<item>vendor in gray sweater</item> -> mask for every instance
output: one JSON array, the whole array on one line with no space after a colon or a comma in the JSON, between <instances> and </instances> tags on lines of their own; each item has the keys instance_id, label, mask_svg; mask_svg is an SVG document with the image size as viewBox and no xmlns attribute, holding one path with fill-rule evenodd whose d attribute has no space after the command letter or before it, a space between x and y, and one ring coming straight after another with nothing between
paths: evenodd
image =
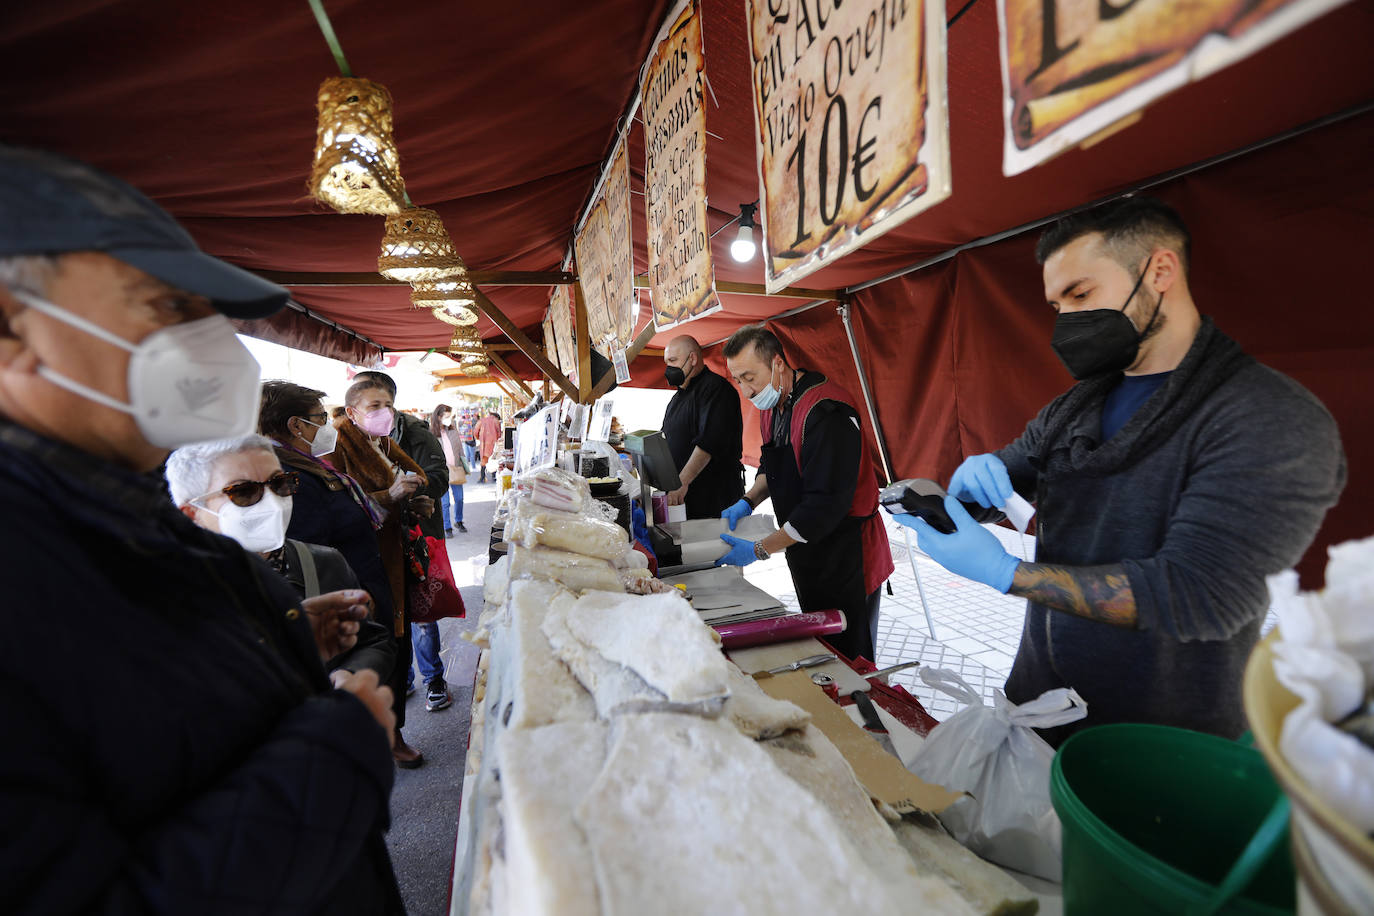
<instances>
[{"instance_id":1,"label":"vendor in gray sweater","mask_svg":"<svg viewBox=\"0 0 1374 916\"><path fill-rule=\"evenodd\" d=\"M1115 722L1160 723L1236 738L1245 728L1241 702L1242 672L1269 605L1264 577L1296 563L1345 485L1346 466L1336 424L1319 400L1293 380L1257 362L1199 313L1189 292L1189 232L1173 209L1149 198L1128 198L1064 218L1045 232L1037 248L1048 302L1058 313L1052 346L1079 383L1041 410L1017 440L993 453L969 457L953 475L946 505L959 530L945 536L911 515L897 518L918 532L921 549L954 573L1028 599L1022 639L1005 691L1012 702L1023 703L1054 687L1074 687L1088 703L1088 719L1043 733L1055 746L1077 728ZM1014 490L1037 504L1037 561L1025 563L1008 554L994 535L975 523L954 497L1001 508Z\"/></svg>"}]
</instances>

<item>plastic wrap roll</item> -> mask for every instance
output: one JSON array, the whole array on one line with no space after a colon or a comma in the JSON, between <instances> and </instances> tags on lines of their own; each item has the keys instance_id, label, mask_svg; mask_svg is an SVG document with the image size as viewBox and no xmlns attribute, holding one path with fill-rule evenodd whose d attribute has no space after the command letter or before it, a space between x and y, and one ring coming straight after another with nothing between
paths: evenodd
<instances>
[{"instance_id":1,"label":"plastic wrap roll","mask_svg":"<svg viewBox=\"0 0 1374 916\"><path fill-rule=\"evenodd\" d=\"M714 627L722 639L723 648L730 650L811 637L823 637L840 633L845 629L846 621L844 614L839 609L797 614L790 614L775 618L718 625Z\"/></svg>"}]
</instances>

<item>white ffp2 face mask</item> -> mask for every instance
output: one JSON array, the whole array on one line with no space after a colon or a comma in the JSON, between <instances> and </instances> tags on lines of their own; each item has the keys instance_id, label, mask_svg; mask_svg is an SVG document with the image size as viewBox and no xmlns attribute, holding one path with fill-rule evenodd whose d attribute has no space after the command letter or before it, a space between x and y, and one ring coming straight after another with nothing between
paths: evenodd
<instances>
[{"instance_id":1,"label":"white ffp2 face mask","mask_svg":"<svg viewBox=\"0 0 1374 916\"><path fill-rule=\"evenodd\" d=\"M253 505L244 508L228 501L218 512L205 509L218 517L221 533L236 540L246 550L257 553L268 553L283 546L292 511L293 497L280 497L266 489L261 499Z\"/></svg>"},{"instance_id":2,"label":"white ffp2 face mask","mask_svg":"<svg viewBox=\"0 0 1374 916\"><path fill-rule=\"evenodd\" d=\"M27 306L131 353L128 375L129 403L123 402L40 364L38 374L52 383L92 401L132 415L145 439L151 444L169 449L207 440L243 436L255 431L260 399L260 366L235 335L232 325L221 314L159 329L135 344L82 317L32 293L16 289L13 295Z\"/></svg>"},{"instance_id":3,"label":"white ffp2 face mask","mask_svg":"<svg viewBox=\"0 0 1374 916\"><path fill-rule=\"evenodd\" d=\"M315 457L321 457L332 453L336 449L338 432L334 426L328 423L324 424L316 424L302 417L298 417L301 421L317 428L318 431L310 444L310 454Z\"/></svg>"}]
</instances>

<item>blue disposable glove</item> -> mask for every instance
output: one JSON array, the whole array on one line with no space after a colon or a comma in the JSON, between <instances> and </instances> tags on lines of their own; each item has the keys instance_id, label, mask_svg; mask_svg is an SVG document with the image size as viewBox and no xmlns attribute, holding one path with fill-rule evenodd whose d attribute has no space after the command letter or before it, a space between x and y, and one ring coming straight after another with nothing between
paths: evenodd
<instances>
[{"instance_id":1,"label":"blue disposable glove","mask_svg":"<svg viewBox=\"0 0 1374 916\"><path fill-rule=\"evenodd\" d=\"M734 530L739 520L752 514L753 508L747 500L742 498L734 504L722 512L720 517L727 520L730 530Z\"/></svg>"},{"instance_id":2,"label":"blue disposable glove","mask_svg":"<svg viewBox=\"0 0 1374 916\"><path fill-rule=\"evenodd\" d=\"M996 536L974 521L958 499L951 495L944 499L945 510L956 525L956 532L948 535L939 533L924 520L912 514L895 515L893 520L916 531L920 548L944 568L958 575L987 585L1005 594L1011 586L1020 561L1005 550Z\"/></svg>"},{"instance_id":3,"label":"blue disposable glove","mask_svg":"<svg viewBox=\"0 0 1374 916\"><path fill-rule=\"evenodd\" d=\"M1003 507L1014 492L1005 464L992 453L969 456L960 466L951 477L947 490L949 494L963 500L976 502L985 508Z\"/></svg>"},{"instance_id":4,"label":"blue disposable glove","mask_svg":"<svg viewBox=\"0 0 1374 916\"><path fill-rule=\"evenodd\" d=\"M755 553L755 542L721 533L720 538L732 546L730 551L723 557L716 562L715 566L730 565L742 567L754 562L758 559Z\"/></svg>"}]
</instances>

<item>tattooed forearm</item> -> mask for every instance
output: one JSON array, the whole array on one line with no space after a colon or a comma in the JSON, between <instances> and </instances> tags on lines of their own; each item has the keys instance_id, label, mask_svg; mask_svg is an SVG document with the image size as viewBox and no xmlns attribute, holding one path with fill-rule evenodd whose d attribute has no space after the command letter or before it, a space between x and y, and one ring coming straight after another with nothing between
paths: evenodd
<instances>
[{"instance_id":1,"label":"tattooed forearm","mask_svg":"<svg viewBox=\"0 0 1374 916\"><path fill-rule=\"evenodd\" d=\"M1123 627L1135 628L1138 621L1136 602L1128 577L1121 565L1086 567L1073 567L1023 562L1018 567L1009 593L1061 611Z\"/></svg>"}]
</instances>

